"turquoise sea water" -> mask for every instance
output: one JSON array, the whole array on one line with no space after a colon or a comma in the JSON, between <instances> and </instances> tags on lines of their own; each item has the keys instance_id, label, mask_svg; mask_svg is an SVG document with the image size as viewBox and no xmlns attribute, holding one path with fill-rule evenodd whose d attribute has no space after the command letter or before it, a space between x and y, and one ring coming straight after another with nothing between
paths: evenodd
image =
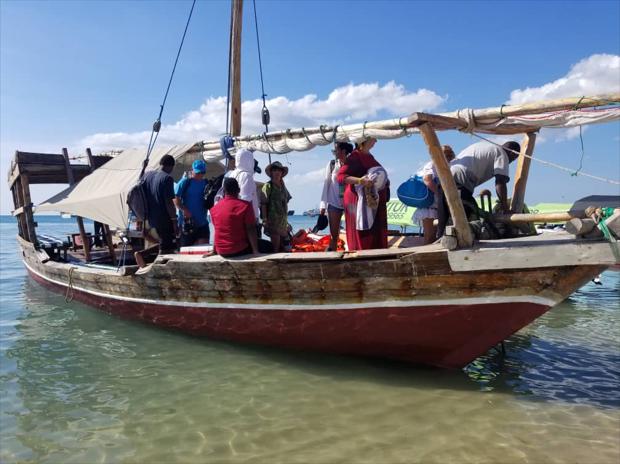
<instances>
[{"instance_id":1,"label":"turquoise sea water","mask_svg":"<svg viewBox=\"0 0 620 464\"><path fill-rule=\"evenodd\" d=\"M555 309L507 341L505 358L493 351L464 370L451 371L416 367L388 361L291 352L208 341L118 319L76 302L66 303L63 295L48 292L28 278L20 260L14 219L0 218L0 462L99 463L205 463L379 463L443 462L466 463L620 463L620 273L608 271L601 276L602 286L588 284ZM75 231L74 221L55 217L38 217L40 230L59 235ZM308 227L313 219L293 217L293 225Z\"/></svg>"}]
</instances>

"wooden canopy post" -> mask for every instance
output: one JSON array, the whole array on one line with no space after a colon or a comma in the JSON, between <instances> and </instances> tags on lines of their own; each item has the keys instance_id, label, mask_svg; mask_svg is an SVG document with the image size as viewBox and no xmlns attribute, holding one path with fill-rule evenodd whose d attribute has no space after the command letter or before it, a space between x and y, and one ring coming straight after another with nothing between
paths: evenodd
<instances>
[{"instance_id":1,"label":"wooden canopy post","mask_svg":"<svg viewBox=\"0 0 620 464\"><path fill-rule=\"evenodd\" d=\"M11 188L13 192L14 198L15 212L14 210L13 215L17 217L18 221L18 228L20 236L24 239L28 241L28 231L26 218L24 213L25 209L24 207L23 192L21 185L20 177L17 177Z\"/></svg>"},{"instance_id":2,"label":"wooden canopy post","mask_svg":"<svg viewBox=\"0 0 620 464\"><path fill-rule=\"evenodd\" d=\"M90 243L86 233L82 216L76 216L78 226L81 240L82 240L83 247L86 261L89 262L91 261L90 247ZM70 186L74 186L75 182L72 169L71 168L69 156L67 148L62 148L62 154L65 161L65 165L66 169L68 182Z\"/></svg>"},{"instance_id":3,"label":"wooden canopy post","mask_svg":"<svg viewBox=\"0 0 620 464\"><path fill-rule=\"evenodd\" d=\"M522 144L516 171L511 204L511 210L516 213L520 213L523 211L526 187L531 161L531 157L533 154L537 134L533 132L525 134Z\"/></svg>"},{"instance_id":4,"label":"wooden canopy post","mask_svg":"<svg viewBox=\"0 0 620 464\"><path fill-rule=\"evenodd\" d=\"M32 207L32 203L30 193L30 188L29 177L27 172L20 173L20 182L23 194L23 204L25 221L27 228L28 240L32 243L36 245L37 241L36 234L36 224L34 220Z\"/></svg>"},{"instance_id":5,"label":"wooden canopy post","mask_svg":"<svg viewBox=\"0 0 620 464\"><path fill-rule=\"evenodd\" d=\"M14 214L18 215L21 226L23 237L27 240L36 245L37 244L36 233L36 224L34 220L30 190L30 185L28 173L25 171L20 171L19 175L14 185L19 203L20 206L15 210Z\"/></svg>"},{"instance_id":6,"label":"wooden canopy post","mask_svg":"<svg viewBox=\"0 0 620 464\"><path fill-rule=\"evenodd\" d=\"M418 126L418 127L429 150L430 155L436 170L450 210L455 227L459 247L471 247L473 243L473 237L459 193L437 136L430 123L424 123Z\"/></svg>"},{"instance_id":7,"label":"wooden canopy post","mask_svg":"<svg viewBox=\"0 0 620 464\"><path fill-rule=\"evenodd\" d=\"M112 241L112 235L108 224L103 224L103 233L105 237L106 242L109 254L112 261L113 265L117 265L116 255ZM90 148L86 148L86 153L91 172L93 172L96 168L94 158L92 152Z\"/></svg>"},{"instance_id":8,"label":"wooden canopy post","mask_svg":"<svg viewBox=\"0 0 620 464\"><path fill-rule=\"evenodd\" d=\"M25 238L25 232L24 234L25 227L23 224L24 219L23 214L17 214L17 211L22 209L22 205L19 199L17 192L18 188L17 184L13 184L10 189L12 194L13 202L15 209L13 213L17 218L18 230L18 234L20 237Z\"/></svg>"}]
</instances>

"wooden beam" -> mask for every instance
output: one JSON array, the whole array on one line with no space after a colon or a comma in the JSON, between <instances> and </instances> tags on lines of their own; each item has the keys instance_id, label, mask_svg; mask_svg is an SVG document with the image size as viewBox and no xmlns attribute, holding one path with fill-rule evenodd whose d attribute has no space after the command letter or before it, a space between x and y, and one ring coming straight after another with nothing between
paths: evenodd
<instances>
[{"instance_id":1,"label":"wooden beam","mask_svg":"<svg viewBox=\"0 0 620 464\"><path fill-rule=\"evenodd\" d=\"M54 154L38 153L17 151L15 159L18 164L33 164L56 165L64 165L64 158L62 154Z\"/></svg>"},{"instance_id":2,"label":"wooden beam","mask_svg":"<svg viewBox=\"0 0 620 464\"><path fill-rule=\"evenodd\" d=\"M534 131L529 133L525 134L521 147L521 151L518 160L513 190L511 205L511 210L517 213L521 213L523 210L526 188L531 161L531 157L533 154L537 135Z\"/></svg>"},{"instance_id":3,"label":"wooden beam","mask_svg":"<svg viewBox=\"0 0 620 464\"><path fill-rule=\"evenodd\" d=\"M9 173L8 182L9 188L12 188L20 174L20 168L19 164L15 161L17 157L17 151L14 159L11 163L11 169Z\"/></svg>"},{"instance_id":4,"label":"wooden beam","mask_svg":"<svg viewBox=\"0 0 620 464\"><path fill-rule=\"evenodd\" d=\"M25 208L25 214L20 217L25 217L25 223L26 227L27 237L26 237L31 243L35 244L37 243L36 234L36 227L33 216L32 208L32 204L29 185L29 177L27 172L23 172L20 176L20 181L23 197L23 205Z\"/></svg>"},{"instance_id":5,"label":"wooden beam","mask_svg":"<svg viewBox=\"0 0 620 464\"><path fill-rule=\"evenodd\" d=\"M90 148L86 148L86 153L88 161L88 164L90 168L90 171L93 172L96 168L98 166L96 166L94 157Z\"/></svg>"},{"instance_id":6,"label":"wooden beam","mask_svg":"<svg viewBox=\"0 0 620 464\"><path fill-rule=\"evenodd\" d=\"M565 222L581 215L579 213L563 212L558 212L556 213L539 213L517 214L501 214L493 215L492 217L494 221L504 223L535 223L558 222Z\"/></svg>"},{"instance_id":7,"label":"wooden beam","mask_svg":"<svg viewBox=\"0 0 620 464\"><path fill-rule=\"evenodd\" d=\"M428 122L419 126L419 129L429 150L430 155L436 170L449 207L456 231L458 243L460 247L471 247L473 243L473 237L465 211L459 194L448 164L437 136L432 126Z\"/></svg>"},{"instance_id":8,"label":"wooden beam","mask_svg":"<svg viewBox=\"0 0 620 464\"><path fill-rule=\"evenodd\" d=\"M24 208L24 198L21 179L21 176L18 176L14 185L15 191L17 198L17 204L20 208ZM28 240L28 227L26 217L23 215L18 216L18 220L20 227L20 235L23 239Z\"/></svg>"},{"instance_id":9,"label":"wooden beam","mask_svg":"<svg viewBox=\"0 0 620 464\"><path fill-rule=\"evenodd\" d=\"M76 216L76 218L83 247L85 258L87 262L91 262L90 246L90 242L85 230L83 219L81 216ZM65 162L66 171L69 185L72 186L75 184L75 180L71 166L68 152L67 148L62 148L63 157Z\"/></svg>"},{"instance_id":10,"label":"wooden beam","mask_svg":"<svg viewBox=\"0 0 620 464\"><path fill-rule=\"evenodd\" d=\"M20 189L20 185L14 184L10 188L13 198L14 205L19 209L23 208L23 207L19 199L18 190ZM23 238L25 234L24 231L24 219L23 215L17 215L18 231L18 235Z\"/></svg>"},{"instance_id":11,"label":"wooden beam","mask_svg":"<svg viewBox=\"0 0 620 464\"><path fill-rule=\"evenodd\" d=\"M475 119L494 119L502 117L527 115L579 108L585 108L599 106L603 106L620 103L620 93L614 93L591 96L583 96L551 100L538 101L519 105L504 105L500 107L496 107L481 109L475 109L473 112ZM444 114L445 116L456 117L456 112Z\"/></svg>"},{"instance_id":12,"label":"wooden beam","mask_svg":"<svg viewBox=\"0 0 620 464\"><path fill-rule=\"evenodd\" d=\"M117 264L116 256L114 246L112 240L112 236L109 225L107 224L103 224L103 232L105 236L106 242L110 256L112 260L113 265Z\"/></svg>"},{"instance_id":13,"label":"wooden beam","mask_svg":"<svg viewBox=\"0 0 620 464\"><path fill-rule=\"evenodd\" d=\"M67 177L67 181L70 186L74 185L75 181L71 167L69 156L67 148L62 148L62 150L65 166Z\"/></svg>"},{"instance_id":14,"label":"wooden beam","mask_svg":"<svg viewBox=\"0 0 620 464\"><path fill-rule=\"evenodd\" d=\"M467 123L460 119L439 115L417 112L410 115L407 119L405 125L408 127L417 127L426 122L430 122L435 130L457 129L467 127Z\"/></svg>"},{"instance_id":15,"label":"wooden beam","mask_svg":"<svg viewBox=\"0 0 620 464\"><path fill-rule=\"evenodd\" d=\"M565 228L568 233L575 235L582 235L590 233L597 225L595 221L592 219L583 218L585 219L577 218L572 218L565 224Z\"/></svg>"},{"instance_id":16,"label":"wooden beam","mask_svg":"<svg viewBox=\"0 0 620 464\"><path fill-rule=\"evenodd\" d=\"M86 234L86 233L82 216L76 216L76 218L83 247L85 258L87 262L91 262L90 243L89 237Z\"/></svg>"}]
</instances>

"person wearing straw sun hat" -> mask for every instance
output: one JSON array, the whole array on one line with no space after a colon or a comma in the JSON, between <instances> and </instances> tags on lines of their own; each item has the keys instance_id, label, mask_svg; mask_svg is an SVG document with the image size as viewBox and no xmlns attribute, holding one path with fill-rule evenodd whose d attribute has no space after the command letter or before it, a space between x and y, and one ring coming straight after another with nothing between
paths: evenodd
<instances>
[{"instance_id":1,"label":"person wearing straw sun hat","mask_svg":"<svg viewBox=\"0 0 620 464\"><path fill-rule=\"evenodd\" d=\"M274 252L278 252L282 251L283 240L288 234L288 202L292 198L285 185L283 179L288 173L288 168L278 161L274 161L265 168L265 172L270 180L263 185L261 192L261 212L265 234L270 236Z\"/></svg>"},{"instance_id":2,"label":"person wearing straw sun hat","mask_svg":"<svg viewBox=\"0 0 620 464\"><path fill-rule=\"evenodd\" d=\"M338 182L345 185L345 189L343 201L345 218L347 245L349 250L358 250L387 248L387 199L389 195L389 183L384 169L370 152L377 141L375 138L363 134L355 139L356 147L340 169L337 176ZM358 196L358 192L362 193L368 200L373 200L368 202L373 215L370 227L360 225L360 220L364 218L357 213L365 208L358 208L358 201L362 202L364 200ZM378 187L369 171L382 171L383 186Z\"/></svg>"}]
</instances>

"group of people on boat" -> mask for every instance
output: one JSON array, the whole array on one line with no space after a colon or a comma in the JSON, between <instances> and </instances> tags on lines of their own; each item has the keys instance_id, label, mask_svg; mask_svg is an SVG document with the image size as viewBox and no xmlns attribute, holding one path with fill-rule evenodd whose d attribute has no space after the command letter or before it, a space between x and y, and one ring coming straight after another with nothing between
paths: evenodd
<instances>
[{"instance_id":1,"label":"group of people on boat","mask_svg":"<svg viewBox=\"0 0 620 464\"><path fill-rule=\"evenodd\" d=\"M214 252L226 257L252 253L285 251L286 238L291 235L288 220L288 203L292 198L284 182L289 169L277 160L264 169L270 180L257 189L254 174L261 171L250 150L240 148L235 155L235 168L224 175L213 206L205 203L205 193L210 184L206 179L206 164L201 158L192 163L192 176L185 177L175 186L171 175L175 162L173 156L165 155L160 161L160 169L146 173L144 178L148 201L147 237L158 243L160 253L175 252L175 240L179 237L181 246L207 244L210 240L208 216L209 211L214 227ZM390 185L387 172L370 152L378 140L372 137L360 137L355 144L337 141L332 151L334 156L325 169L319 221L329 222L330 238L328 250L336 250L340 237L340 227L343 215L345 220L346 242L348 250L358 250L388 248L387 206L390 195ZM509 163L516 159L520 151L519 143L512 141L499 145L483 142L468 146L457 156L448 144L442 147L468 217L475 208L474 188L494 177L500 208L503 212L509 212L506 185L509 180ZM413 219L423 227L425 243L431 243L442 236L449 219L449 211L433 162L428 162L418 173L429 190L435 193L435 200L429 207L416 209ZM270 239L270 243L260 238L263 230ZM434 220L438 220L438 228L434 227Z\"/></svg>"}]
</instances>

